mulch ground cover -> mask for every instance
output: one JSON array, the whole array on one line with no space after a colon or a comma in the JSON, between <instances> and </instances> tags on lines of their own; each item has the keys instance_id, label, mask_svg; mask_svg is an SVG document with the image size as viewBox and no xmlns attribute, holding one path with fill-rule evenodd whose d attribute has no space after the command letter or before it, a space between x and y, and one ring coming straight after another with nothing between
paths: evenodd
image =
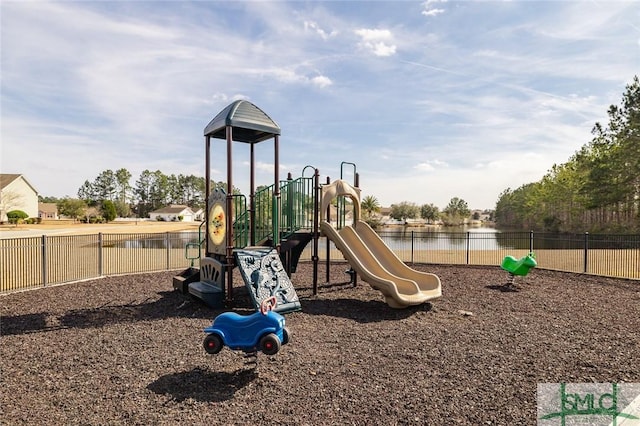
<instances>
[{"instance_id":1,"label":"mulch ground cover","mask_svg":"<svg viewBox=\"0 0 640 426\"><path fill-rule=\"evenodd\" d=\"M508 275L498 267L415 265L416 269L437 274L442 280L443 297L430 303L397 311L384 304L381 294L360 280L355 288L348 280L346 263L332 264L330 284L321 284L318 295L312 295L312 265L305 262L291 278L301 300L302 311L284 314L293 339L274 356L259 354L257 368L246 365L242 353L224 348L218 355L207 355L202 346L203 330L219 312L172 290L172 272L111 277L1 296L0 419L3 424L92 425L119 424L135 425L214 424L371 425L417 424L422 425L524 425L536 423L536 387L539 382L640 382L640 282L539 270L517 279L515 289L503 287ZM238 296L236 311L250 314L247 296ZM237 294L242 294L242 280L236 277ZM321 265L318 277L323 283L326 269Z\"/></svg>"}]
</instances>

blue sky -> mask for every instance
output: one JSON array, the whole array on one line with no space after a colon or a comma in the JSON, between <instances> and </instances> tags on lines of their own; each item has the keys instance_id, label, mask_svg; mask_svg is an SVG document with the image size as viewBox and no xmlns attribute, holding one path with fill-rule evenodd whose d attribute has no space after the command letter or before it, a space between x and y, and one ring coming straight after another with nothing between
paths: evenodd
<instances>
[{"instance_id":1,"label":"blue sky","mask_svg":"<svg viewBox=\"0 0 640 426\"><path fill-rule=\"evenodd\" d=\"M75 197L80 186L106 169L128 168L135 180L144 169L204 176L204 127L221 110L235 99L249 99L282 127L280 162L283 179L289 171L296 178L308 164L319 168L322 176L339 177L341 161L356 163L363 195L375 195L383 206L404 201L445 207L453 196L466 200L470 208L493 208L501 191L538 180L556 163L563 163L590 139L594 122L607 123L607 107L620 102L626 86L640 70L640 3L608 1L375 1L243 2L199 1L43 2L1 0L1 130L0 173L23 173L42 195ZM273 144L268 141L257 145L257 184L271 184L273 174ZM242 190L247 190L249 154L245 143L234 143L234 181ZM214 140L212 178L225 180L224 141ZM346 166L344 178L351 179L352 169Z\"/></svg>"}]
</instances>

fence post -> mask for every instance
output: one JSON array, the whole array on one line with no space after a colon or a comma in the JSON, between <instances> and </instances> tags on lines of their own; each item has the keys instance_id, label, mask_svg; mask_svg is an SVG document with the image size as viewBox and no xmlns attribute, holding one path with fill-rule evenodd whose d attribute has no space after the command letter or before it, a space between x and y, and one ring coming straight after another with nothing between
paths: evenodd
<instances>
[{"instance_id":1,"label":"fence post","mask_svg":"<svg viewBox=\"0 0 640 426\"><path fill-rule=\"evenodd\" d=\"M47 237L43 234L41 238L42 258L42 282L43 286L46 286L48 282L47 271L47 250L46 246L47 242Z\"/></svg>"},{"instance_id":2,"label":"fence post","mask_svg":"<svg viewBox=\"0 0 640 426\"><path fill-rule=\"evenodd\" d=\"M166 232L165 235L165 245L167 250L166 255L166 262L167 260L166 267L167 265L166 269L169 270L170 268L170 243L169 232Z\"/></svg>"},{"instance_id":3,"label":"fence post","mask_svg":"<svg viewBox=\"0 0 640 426\"><path fill-rule=\"evenodd\" d=\"M588 256L589 232L585 232L584 237L584 265L583 272L586 273L588 272Z\"/></svg>"},{"instance_id":4,"label":"fence post","mask_svg":"<svg viewBox=\"0 0 640 426\"><path fill-rule=\"evenodd\" d=\"M532 253L534 249L534 231L532 230L530 231L529 246L529 253Z\"/></svg>"},{"instance_id":5,"label":"fence post","mask_svg":"<svg viewBox=\"0 0 640 426\"><path fill-rule=\"evenodd\" d=\"M411 234L411 263L413 266L414 262L414 232L412 229Z\"/></svg>"},{"instance_id":6,"label":"fence post","mask_svg":"<svg viewBox=\"0 0 640 426\"><path fill-rule=\"evenodd\" d=\"M100 231L100 233L98 233L98 277L103 276L103 235Z\"/></svg>"},{"instance_id":7,"label":"fence post","mask_svg":"<svg viewBox=\"0 0 640 426\"><path fill-rule=\"evenodd\" d=\"M467 235L466 253L466 264L469 265L470 255L470 233L471 232L467 231Z\"/></svg>"}]
</instances>

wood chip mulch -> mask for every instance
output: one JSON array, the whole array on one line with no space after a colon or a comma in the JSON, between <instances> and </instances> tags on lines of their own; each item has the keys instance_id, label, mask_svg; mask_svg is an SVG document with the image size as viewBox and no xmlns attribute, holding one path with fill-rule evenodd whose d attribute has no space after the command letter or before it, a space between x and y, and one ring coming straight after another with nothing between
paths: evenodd
<instances>
[{"instance_id":1,"label":"wood chip mulch","mask_svg":"<svg viewBox=\"0 0 640 426\"><path fill-rule=\"evenodd\" d=\"M301 264L292 279L302 303L302 311L284 314L293 339L274 356L259 355L256 369L246 365L242 353L224 348L218 355L207 355L202 348L203 330L221 310L213 310L172 290L172 272L119 276L0 296L1 330L0 423L10 425L46 424L51 425L229 425L285 424L298 425L511 425L536 423L536 385L541 382L640 382L640 282L540 270L516 279L516 287L504 287L508 274L497 267L415 265L416 269L437 274L442 280L443 297L430 303L397 311L384 304L381 294L360 280L356 287L348 283L347 263L332 263L330 284L321 284L318 296L311 295L312 264ZM236 278L237 312L250 313L240 277ZM325 281L325 266L320 266L319 281Z\"/></svg>"}]
</instances>

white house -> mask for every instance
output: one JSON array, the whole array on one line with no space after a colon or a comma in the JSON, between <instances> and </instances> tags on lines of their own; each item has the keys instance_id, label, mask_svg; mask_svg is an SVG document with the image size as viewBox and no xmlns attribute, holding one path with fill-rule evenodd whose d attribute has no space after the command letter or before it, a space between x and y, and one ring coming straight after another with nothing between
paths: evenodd
<instances>
[{"instance_id":1,"label":"white house","mask_svg":"<svg viewBox=\"0 0 640 426\"><path fill-rule=\"evenodd\" d=\"M13 210L22 210L32 218L37 218L39 213L38 208L38 191L20 174L0 174L0 222L6 222L7 218L6 213Z\"/></svg>"},{"instance_id":2,"label":"white house","mask_svg":"<svg viewBox=\"0 0 640 426\"><path fill-rule=\"evenodd\" d=\"M170 221L180 221L179 217L182 216L182 221L187 222L193 222L195 219L195 213L188 206L182 205L170 205L170 206L160 209L154 211L150 213L151 220Z\"/></svg>"},{"instance_id":3,"label":"white house","mask_svg":"<svg viewBox=\"0 0 640 426\"><path fill-rule=\"evenodd\" d=\"M57 220L59 219L58 211L56 203L38 203L38 217L44 220L50 219Z\"/></svg>"}]
</instances>

